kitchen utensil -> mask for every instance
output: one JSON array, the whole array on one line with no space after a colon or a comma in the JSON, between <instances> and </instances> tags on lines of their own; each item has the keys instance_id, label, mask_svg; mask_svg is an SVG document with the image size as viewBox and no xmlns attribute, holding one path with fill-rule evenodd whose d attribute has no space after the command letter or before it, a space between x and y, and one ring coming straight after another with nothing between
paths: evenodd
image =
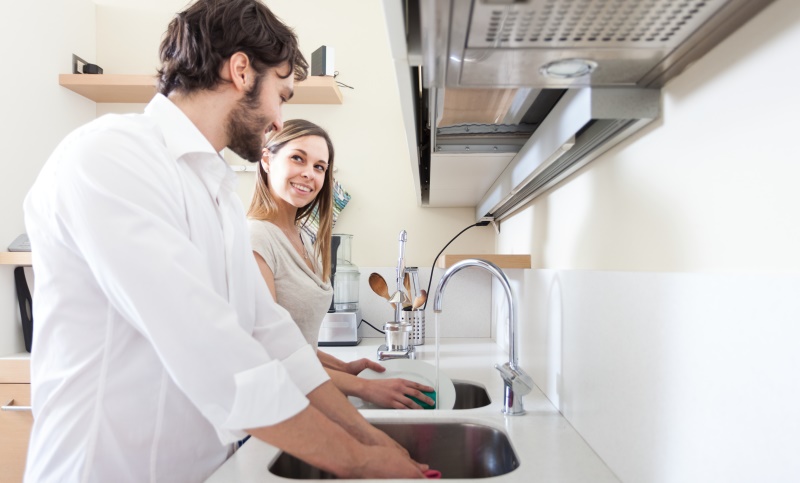
<instances>
[{"instance_id":1,"label":"kitchen utensil","mask_svg":"<svg viewBox=\"0 0 800 483\"><path fill-rule=\"evenodd\" d=\"M358 345L361 339L358 335L358 326L361 320L358 301L359 295L360 273L357 266L351 262L351 246L353 236L348 234L332 234L331 239L331 283L333 290L332 301L327 313L323 316L318 339L318 346L341 346Z\"/></svg>"},{"instance_id":2,"label":"kitchen utensil","mask_svg":"<svg viewBox=\"0 0 800 483\"><path fill-rule=\"evenodd\" d=\"M369 284L372 290L377 294L386 300L390 299L387 282L385 280L380 274L374 272L369 275Z\"/></svg>"},{"instance_id":3,"label":"kitchen utensil","mask_svg":"<svg viewBox=\"0 0 800 483\"><path fill-rule=\"evenodd\" d=\"M420 295L415 298L413 303L412 306L412 310L416 310L420 307L424 305L427 299L427 293L425 289L421 289L420 291Z\"/></svg>"},{"instance_id":4,"label":"kitchen utensil","mask_svg":"<svg viewBox=\"0 0 800 483\"><path fill-rule=\"evenodd\" d=\"M402 322L405 324L410 325L412 329L409 338L409 342L413 345L423 345L425 336L425 312L421 310L402 310Z\"/></svg>"},{"instance_id":5,"label":"kitchen utensil","mask_svg":"<svg viewBox=\"0 0 800 483\"><path fill-rule=\"evenodd\" d=\"M402 291L397 291L388 299L390 303L395 304L399 302L405 302L405 295Z\"/></svg>"},{"instance_id":6,"label":"kitchen utensil","mask_svg":"<svg viewBox=\"0 0 800 483\"><path fill-rule=\"evenodd\" d=\"M332 235L331 242L331 274L330 279L332 287L335 287L335 277L337 266L337 257L339 246L340 246L341 238ZM335 312L335 288L332 296L331 303L328 312L331 313Z\"/></svg>"},{"instance_id":7,"label":"kitchen utensil","mask_svg":"<svg viewBox=\"0 0 800 483\"><path fill-rule=\"evenodd\" d=\"M336 262L336 268L332 282L334 293L334 310L338 312L343 311L354 311L358 310L358 302L360 273L357 266L353 264L351 260L353 235L345 234L334 234L332 237L332 249L335 243L337 248L335 256ZM338 243L334 242L338 239Z\"/></svg>"},{"instance_id":8,"label":"kitchen utensil","mask_svg":"<svg viewBox=\"0 0 800 483\"><path fill-rule=\"evenodd\" d=\"M403 280L405 273L405 244L407 240L407 234L406 230L401 230L399 237L399 256L396 271L396 287L397 291L402 291L403 285ZM400 321L402 306L398 303L395 307L395 321Z\"/></svg>"},{"instance_id":9,"label":"kitchen utensil","mask_svg":"<svg viewBox=\"0 0 800 483\"><path fill-rule=\"evenodd\" d=\"M404 280L405 296L408 300L409 301L404 301L403 306L403 308L409 307L411 298L410 277L408 272L406 271L404 275Z\"/></svg>"}]
</instances>

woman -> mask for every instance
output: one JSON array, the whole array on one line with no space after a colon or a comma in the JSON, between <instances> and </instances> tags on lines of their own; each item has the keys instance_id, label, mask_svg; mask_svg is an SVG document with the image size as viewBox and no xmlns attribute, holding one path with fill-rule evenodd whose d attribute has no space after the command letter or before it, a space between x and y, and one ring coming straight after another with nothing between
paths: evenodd
<instances>
[{"instance_id":1,"label":"woman","mask_svg":"<svg viewBox=\"0 0 800 483\"><path fill-rule=\"evenodd\" d=\"M285 123L283 129L269 134L263 156L259 166L255 191L248 212L251 240L257 264L276 302L288 310L309 343L316 347L322 318L329 308L333 291L330 282L331 259L330 248L333 213L333 199L332 195L334 150L328 134L318 126L306 120L290 120ZM386 408L422 409L410 396L431 405L435 402L421 391L432 392L434 388L403 379L366 380L355 376L367 367L382 373L385 369L379 364L366 358L347 363L317 349L318 356L336 386L346 395L352 395ZM314 246L299 227L317 208L320 225Z\"/></svg>"}]
</instances>

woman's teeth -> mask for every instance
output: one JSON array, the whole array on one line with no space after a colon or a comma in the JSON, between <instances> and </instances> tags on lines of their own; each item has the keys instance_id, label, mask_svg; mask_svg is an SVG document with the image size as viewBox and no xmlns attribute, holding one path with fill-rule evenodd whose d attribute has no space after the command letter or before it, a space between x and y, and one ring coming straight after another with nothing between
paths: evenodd
<instances>
[{"instance_id":1,"label":"woman's teeth","mask_svg":"<svg viewBox=\"0 0 800 483\"><path fill-rule=\"evenodd\" d=\"M291 183L292 186L297 189L304 192L311 192L311 188L307 187L307 186Z\"/></svg>"}]
</instances>

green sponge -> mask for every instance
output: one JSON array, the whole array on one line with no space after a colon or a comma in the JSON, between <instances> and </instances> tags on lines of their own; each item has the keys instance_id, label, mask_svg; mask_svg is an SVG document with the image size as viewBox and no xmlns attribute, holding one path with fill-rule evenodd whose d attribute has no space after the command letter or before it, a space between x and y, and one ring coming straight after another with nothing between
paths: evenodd
<instances>
[{"instance_id":1,"label":"green sponge","mask_svg":"<svg viewBox=\"0 0 800 483\"><path fill-rule=\"evenodd\" d=\"M431 398L434 401L434 405L430 405L414 397L410 396L410 400L411 399L418 404L424 409L433 409L435 408L436 398L436 393L434 392L423 392L423 394Z\"/></svg>"}]
</instances>

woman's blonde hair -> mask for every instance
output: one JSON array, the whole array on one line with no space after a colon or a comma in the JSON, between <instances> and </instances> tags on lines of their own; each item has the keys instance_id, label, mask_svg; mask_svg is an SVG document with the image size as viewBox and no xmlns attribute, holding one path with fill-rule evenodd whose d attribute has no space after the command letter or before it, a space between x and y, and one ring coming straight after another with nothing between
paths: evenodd
<instances>
[{"instance_id":1,"label":"woman's blonde hair","mask_svg":"<svg viewBox=\"0 0 800 483\"><path fill-rule=\"evenodd\" d=\"M265 148L270 154L275 155L290 141L307 136L318 136L324 139L327 145L329 156L327 160L328 164L323 185L312 202L302 207L298 208L295 220L296 225L301 226L308 221L316 209L318 213L319 221L314 250L315 257L322 261L323 274L323 280L329 280L331 273L331 242L333 219L333 174L334 150L332 142L327 132L316 124L300 119L286 121L281 131L273 131L267 137ZM277 217L278 207L268 184L268 175L263 168L262 163L258 163L257 180L252 200L246 216L250 218L259 220L272 221Z\"/></svg>"}]
</instances>

